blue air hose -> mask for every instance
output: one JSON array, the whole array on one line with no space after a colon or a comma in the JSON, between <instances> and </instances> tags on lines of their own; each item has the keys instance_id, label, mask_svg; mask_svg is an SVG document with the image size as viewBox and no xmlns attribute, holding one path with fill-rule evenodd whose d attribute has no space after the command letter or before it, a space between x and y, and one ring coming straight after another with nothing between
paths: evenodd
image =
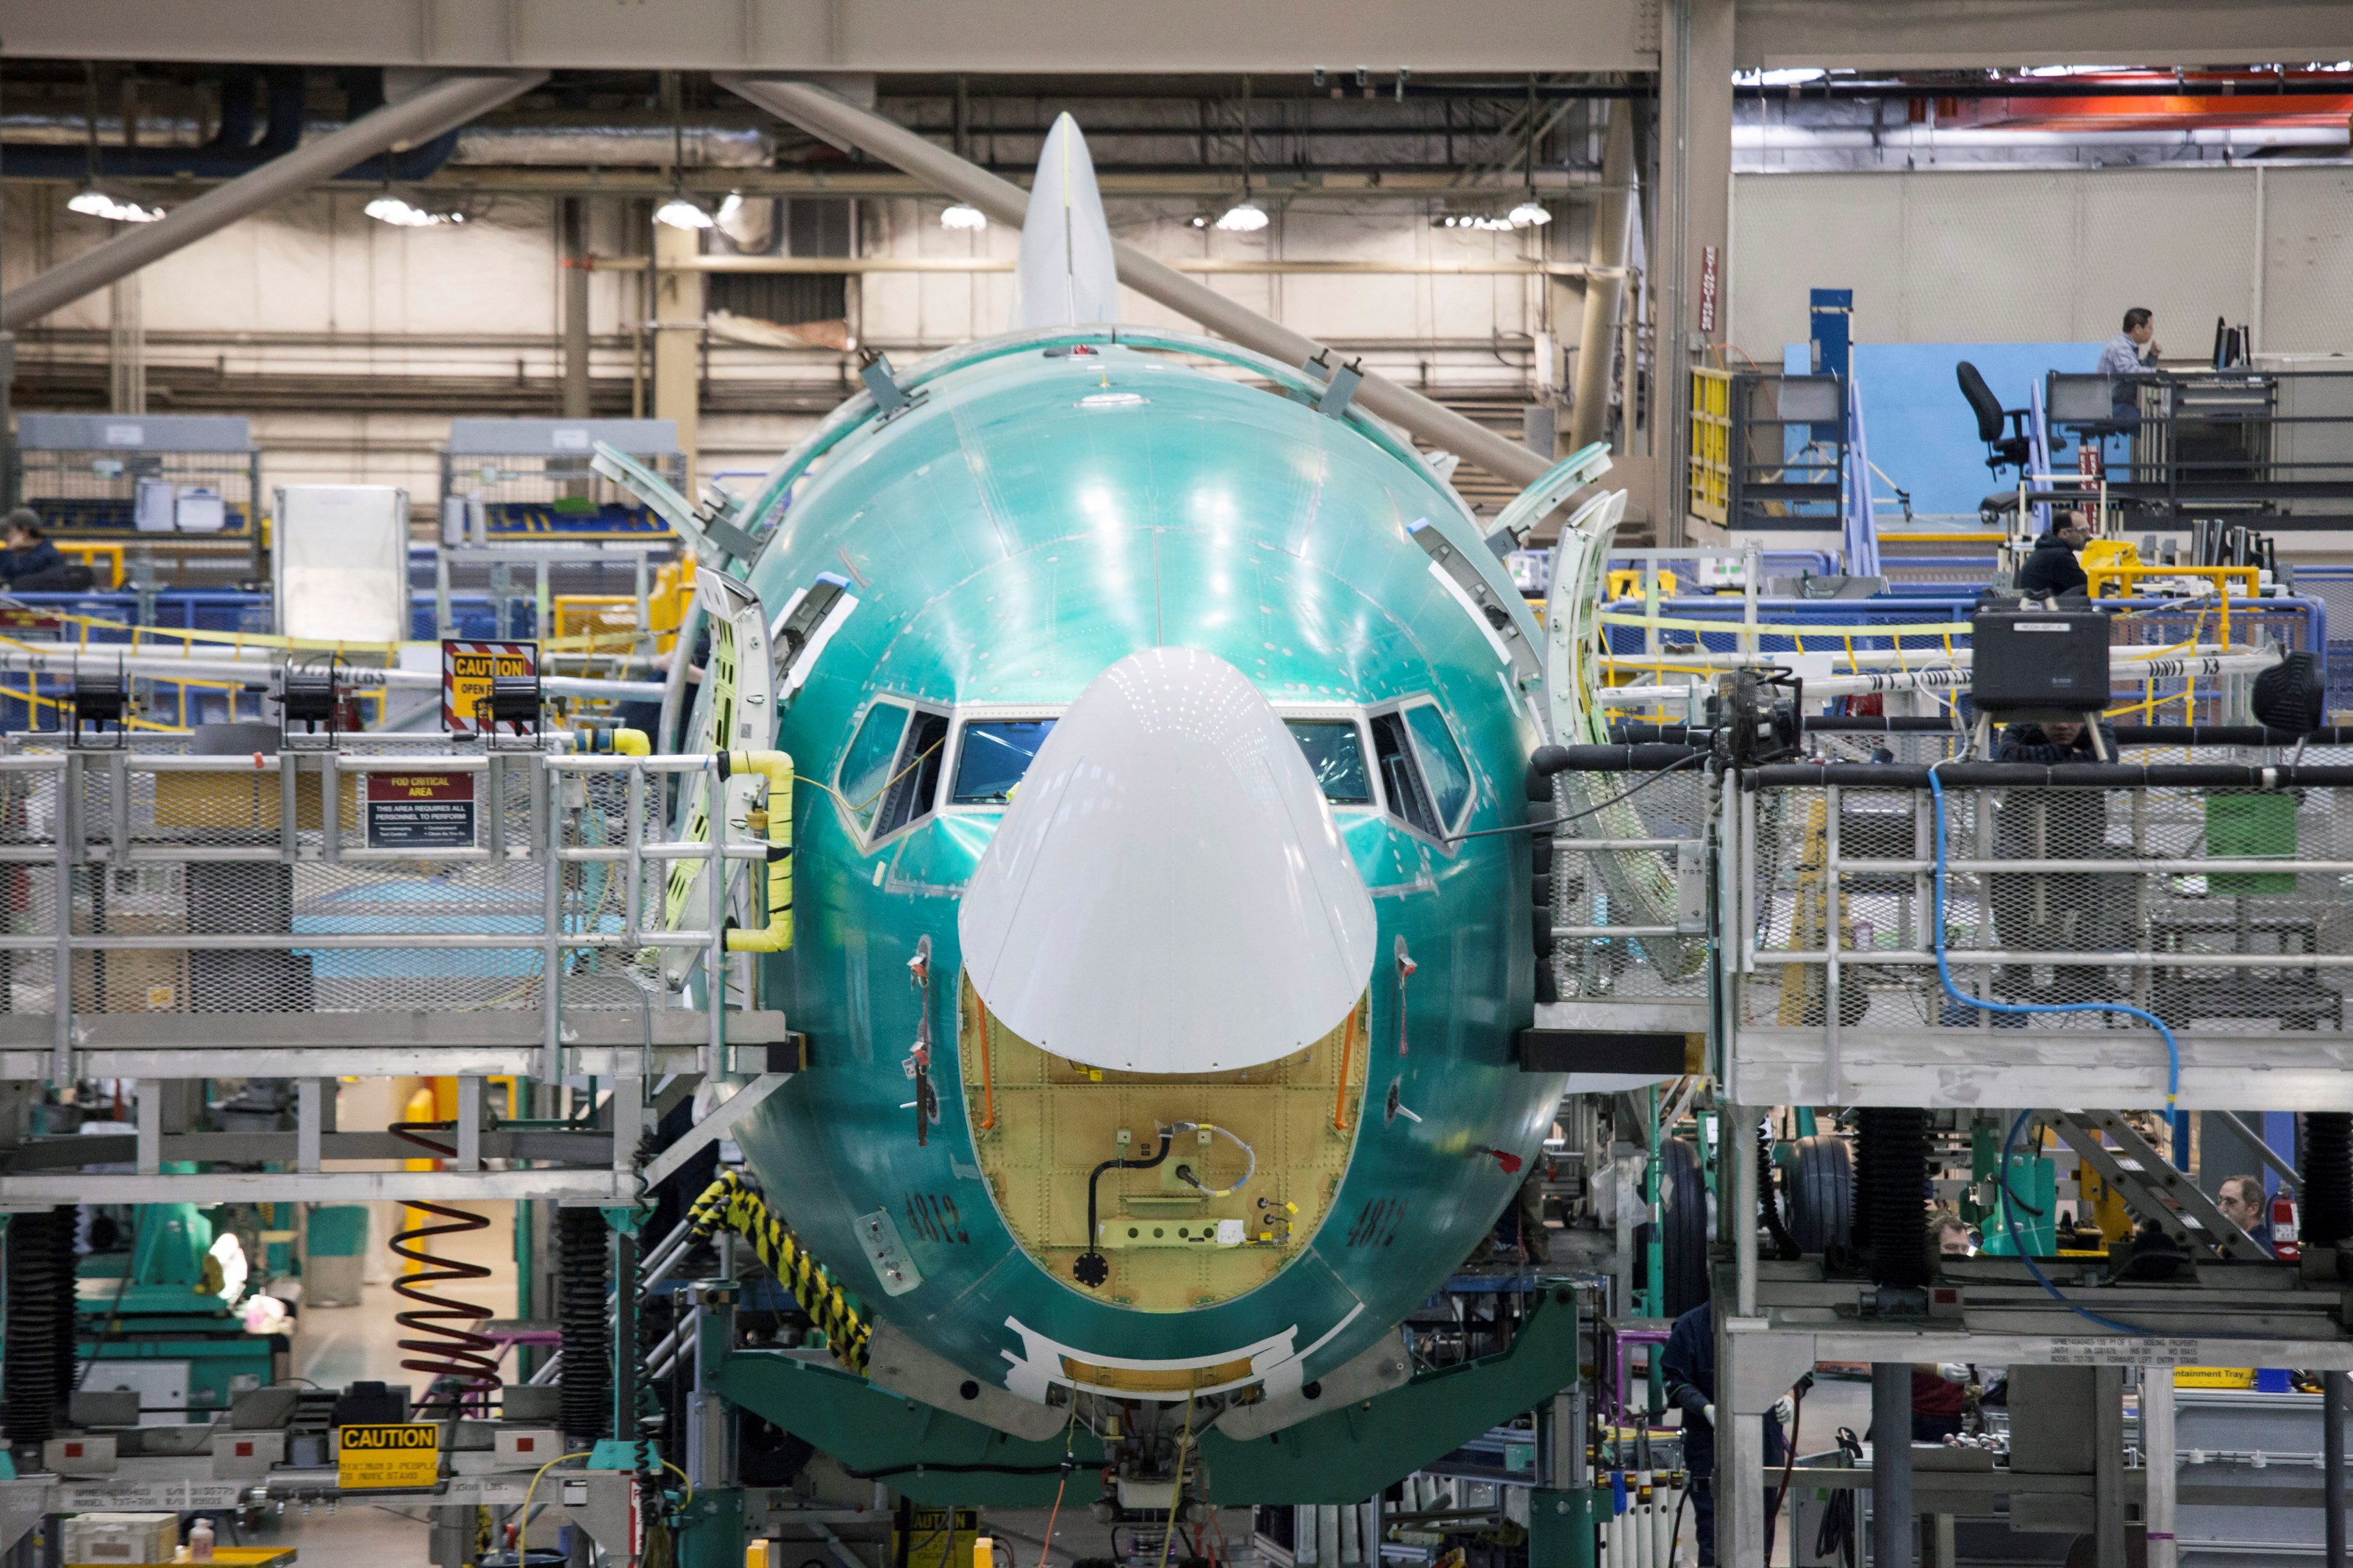
<instances>
[{"instance_id":1,"label":"blue air hose","mask_svg":"<svg viewBox=\"0 0 2353 1568\"><path fill-rule=\"evenodd\" d=\"M1941 762L1928 768L1934 822L1934 893L1932 941L1939 982L1947 996L1971 1008L2008 1015L2117 1013L2143 1020L2155 1029L2166 1047L2168 1058L2167 1107L2169 1113L2177 1100L2180 1074L2179 1044L2168 1026L2154 1014L2128 1004L2114 1002L2052 1004L2009 1003L1977 997L1958 989L1950 973L1946 946L1947 864L1945 801L1936 770ZM2084 1319L2111 1331L2143 1336L2151 1331L2106 1318L2070 1301L2042 1270L2021 1241L2016 1220L2014 1194L2010 1186L2011 1153L2017 1136L2033 1112L2021 1111L2004 1138L2000 1173L2004 1224L2015 1253L2035 1280L2052 1299Z\"/></svg>"}]
</instances>

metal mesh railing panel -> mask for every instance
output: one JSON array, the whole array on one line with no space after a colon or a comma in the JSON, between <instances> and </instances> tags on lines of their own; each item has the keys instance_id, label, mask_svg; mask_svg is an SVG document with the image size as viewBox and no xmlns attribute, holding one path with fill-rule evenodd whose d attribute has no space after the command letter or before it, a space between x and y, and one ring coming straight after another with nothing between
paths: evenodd
<instances>
[{"instance_id":1,"label":"metal mesh railing panel","mask_svg":"<svg viewBox=\"0 0 2353 1568\"><path fill-rule=\"evenodd\" d=\"M2345 986L2353 983L2353 828L2339 822L2332 790L1955 788L1946 789L1947 879L1941 921L1954 982L1968 995L2010 1005L2132 1004L2182 1029L2243 1034L2343 1026ZM1752 1026L1819 1029L1835 1006L1841 1029L1899 1025L2075 1031L2144 1026L2122 1016L2092 1012L2009 1016L1964 1004L1942 991L1930 953L1938 914L1931 870L1933 834L1926 791L1807 787L1757 790L1744 931L1756 963L1741 979L1741 1016ZM1834 939L1840 958L1835 986L1826 954Z\"/></svg>"}]
</instances>

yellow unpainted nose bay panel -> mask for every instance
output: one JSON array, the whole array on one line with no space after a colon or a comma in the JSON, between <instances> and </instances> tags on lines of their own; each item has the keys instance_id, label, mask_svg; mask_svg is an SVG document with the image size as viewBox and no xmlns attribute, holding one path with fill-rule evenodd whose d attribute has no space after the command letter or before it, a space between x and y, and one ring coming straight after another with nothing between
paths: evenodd
<instances>
[{"instance_id":1,"label":"yellow unpainted nose bay panel","mask_svg":"<svg viewBox=\"0 0 2353 1568\"><path fill-rule=\"evenodd\" d=\"M960 984L959 1054L965 1100L983 1173L1003 1218L1026 1253L1066 1284L1087 1245L1088 1179L1100 1163L1113 1159L1151 1160L1162 1129L1182 1122L1200 1127L1175 1133L1167 1158L1154 1169L1110 1169L1097 1181L1097 1247L1110 1268L1100 1299L1146 1311L1177 1312L1219 1304L1266 1282L1298 1255L1329 1210L1362 1121L1366 1082L1366 1001L1332 1031L1294 1055L1241 1071L1194 1076L1147 1075L1094 1068L1050 1055L1015 1034L989 1013L967 980Z\"/></svg>"}]
</instances>

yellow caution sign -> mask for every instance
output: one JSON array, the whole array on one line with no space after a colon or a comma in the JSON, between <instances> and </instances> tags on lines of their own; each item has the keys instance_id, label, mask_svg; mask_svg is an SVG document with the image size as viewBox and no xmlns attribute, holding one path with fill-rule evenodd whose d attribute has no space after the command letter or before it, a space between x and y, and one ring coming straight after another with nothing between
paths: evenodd
<instances>
[{"instance_id":1,"label":"yellow caution sign","mask_svg":"<svg viewBox=\"0 0 2353 1568\"><path fill-rule=\"evenodd\" d=\"M399 1489L429 1488L438 1480L441 1427L431 1424L395 1424L391 1425L350 1425L339 1428L337 1457L338 1485L344 1489Z\"/></svg>"}]
</instances>

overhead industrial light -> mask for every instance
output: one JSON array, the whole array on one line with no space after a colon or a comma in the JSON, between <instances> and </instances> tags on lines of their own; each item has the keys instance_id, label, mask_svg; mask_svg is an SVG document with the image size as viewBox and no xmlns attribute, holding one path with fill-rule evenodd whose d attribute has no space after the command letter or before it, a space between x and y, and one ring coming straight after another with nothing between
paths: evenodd
<instances>
[{"instance_id":1,"label":"overhead industrial light","mask_svg":"<svg viewBox=\"0 0 2353 1568\"><path fill-rule=\"evenodd\" d=\"M1490 213L1481 214L1445 214L1436 221L1438 226L1493 232L1507 232L1520 226L1513 216L1500 216Z\"/></svg>"},{"instance_id":2,"label":"overhead industrial light","mask_svg":"<svg viewBox=\"0 0 2353 1568\"><path fill-rule=\"evenodd\" d=\"M95 188L85 188L70 198L68 204L69 210L79 214L122 223L145 223L159 220L166 215L161 206L145 206L135 202L121 200Z\"/></svg>"},{"instance_id":3,"label":"overhead industrial light","mask_svg":"<svg viewBox=\"0 0 2353 1568\"><path fill-rule=\"evenodd\" d=\"M715 214L715 223L722 226L728 225L741 213L745 204L739 192L731 192L721 203Z\"/></svg>"},{"instance_id":4,"label":"overhead industrial light","mask_svg":"<svg viewBox=\"0 0 2353 1568\"><path fill-rule=\"evenodd\" d=\"M464 213L453 211L434 211L419 207L398 196L386 194L372 199L364 209L369 217L397 226L409 227L424 227L463 224L466 220Z\"/></svg>"},{"instance_id":5,"label":"overhead industrial light","mask_svg":"<svg viewBox=\"0 0 2353 1568\"><path fill-rule=\"evenodd\" d=\"M654 221L681 230L702 230L712 228L714 221L711 214L701 205L681 193L665 202L653 213Z\"/></svg>"},{"instance_id":6,"label":"overhead industrial light","mask_svg":"<svg viewBox=\"0 0 2353 1568\"><path fill-rule=\"evenodd\" d=\"M966 204L958 203L944 209L940 217L941 226L951 230L975 232L984 230L988 226L988 220L986 215L978 209Z\"/></svg>"},{"instance_id":7,"label":"overhead industrial light","mask_svg":"<svg viewBox=\"0 0 2353 1568\"><path fill-rule=\"evenodd\" d=\"M1267 213L1254 202L1246 197L1221 214L1215 221L1215 227L1225 232L1250 233L1262 230L1271 222Z\"/></svg>"},{"instance_id":8,"label":"overhead industrial light","mask_svg":"<svg viewBox=\"0 0 2353 1568\"><path fill-rule=\"evenodd\" d=\"M1507 216L1507 224L1515 228L1541 226L1550 221L1552 216L1547 208L1531 195L1514 207Z\"/></svg>"}]
</instances>

